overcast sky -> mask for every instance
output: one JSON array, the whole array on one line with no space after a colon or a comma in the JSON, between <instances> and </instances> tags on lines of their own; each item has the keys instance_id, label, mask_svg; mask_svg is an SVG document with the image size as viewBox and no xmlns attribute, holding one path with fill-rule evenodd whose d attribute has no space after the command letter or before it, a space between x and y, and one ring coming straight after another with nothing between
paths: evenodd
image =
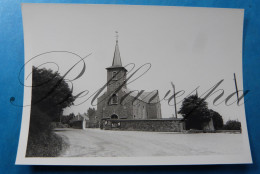
<instances>
[{"instance_id":1,"label":"overcast sky","mask_svg":"<svg viewBox=\"0 0 260 174\"><path fill-rule=\"evenodd\" d=\"M158 90L161 100L169 89L172 95L171 81L176 85L176 91L184 90L185 94L177 99L177 103L197 87L199 96L205 92L220 80L225 79L218 89L224 89L224 96L220 99L221 101L236 90L232 74L236 72L238 87L242 91L242 41L243 19L243 10L235 9L226 9L182 7L136 6L105 5L39 4L23 4L23 14L25 49L25 59L27 60L39 54L50 51L70 51L82 57L92 53L86 60L86 71L81 78L73 81L74 95L84 90L89 90L89 96L106 83L106 67L111 66L115 47L115 31L119 31L119 47L123 65L134 63L136 68L146 63L152 63L149 71L139 79L128 85L130 89L143 90L147 91ZM59 65L59 70L62 75L80 59L76 55L61 52L42 55L31 62L37 66L45 62L54 61ZM244 105L239 107L235 104L228 106L223 103L216 107L211 104L217 93L208 99L209 107L222 115L225 121L229 119L239 119L244 116ZM73 106L65 110L64 114L75 113L84 113L91 106L90 102L91 99L78 106ZM171 117L174 112L174 107L168 105L167 101L162 101L162 116L166 118ZM76 77L84 65L78 64L66 78ZM55 64L43 65L49 68L56 69ZM88 98L85 97L74 102L78 104ZM25 74L29 73L30 67L27 67ZM179 110L181 104L176 106ZM31 83L29 78L26 83ZM235 101L235 97L230 100Z\"/></svg>"}]
</instances>

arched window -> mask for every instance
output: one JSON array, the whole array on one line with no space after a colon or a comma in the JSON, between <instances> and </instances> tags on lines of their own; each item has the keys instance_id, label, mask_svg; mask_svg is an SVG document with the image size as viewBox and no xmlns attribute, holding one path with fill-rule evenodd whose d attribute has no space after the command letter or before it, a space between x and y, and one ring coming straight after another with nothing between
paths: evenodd
<instances>
[{"instance_id":1,"label":"arched window","mask_svg":"<svg viewBox=\"0 0 260 174\"><path fill-rule=\"evenodd\" d=\"M111 100L111 104L118 104L118 96L115 94L113 94Z\"/></svg>"},{"instance_id":2,"label":"arched window","mask_svg":"<svg viewBox=\"0 0 260 174\"><path fill-rule=\"evenodd\" d=\"M117 75L116 77L117 73L118 72L114 71L113 70L112 75L113 80L117 80Z\"/></svg>"}]
</instances>

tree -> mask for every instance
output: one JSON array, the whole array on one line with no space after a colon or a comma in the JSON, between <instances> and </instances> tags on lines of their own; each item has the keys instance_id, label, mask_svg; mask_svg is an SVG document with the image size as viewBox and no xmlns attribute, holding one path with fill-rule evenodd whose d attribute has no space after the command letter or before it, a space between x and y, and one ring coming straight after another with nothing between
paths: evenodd
<instances>
[{"instance_id":1,"label":"tree","mask_svg":"<svg viewBox=\"0 0 260 174\"><path fill-rule=\"evenodd\" d=\"M94 108L90 108L87 110L87 114L89 119L89 126L92 128L100 126L99 125L99 120L97 120L96 115L96 109Z\"/></svg>"},{"instance_id":2,"label":"tree","mask_svg":"<svg viewBox=\"0 0 260 174\"><path fill-rule=\"evenodd\" d=\"M241 122L240 122L237 120L229 120L229 122L228 120L224 126L224 129L227 130L241 130Z\"/></svg>"},{"instance_id":3,"label":"tree","mask_svg":"<svg viewBox=\"0 0 260 174\"><path fill-rule=\"evenodd\" d=\"M211 108L209 111L211 116L212 116L214 127L214 128L218 130L218 129L222 129L223 127L223 119L221 115L217 112L212 110Z\"/></svg>"},{"instance_id":4,"label":"tree","mask_svg":"<svg viewBox=\"0 0 260 174\"><path fill-rule=\"evenodd\" d=\"M90 108L87 110L87 114L88 116L90 121L94 120L93 121L95 120L96 112L95 108Z\"/></svg>"},{"instance_id":5,"label":"tree","mask_svg":"<svg viewBox=\"0 0 260 174\"><path fill-rule=\"evenodd\" d=\"M64 142L61 137L53 133L51 123L53 121L58 121L62 113L63 109L73 104L74 98L70 89L68 85L62 77L58 73L51 70L37 68L33 66L32 75L32 98L31 107L30 124L26 155L28 157L58 156L62 149Z\"/></svg>"},{"instance_id":6,"label":"tree","mask_svg":"<svg viewBox=\"0 0 260 174\"><path fill-rule=\"evenodd\" d=\"M73 119L75 117L74 113L70 113L69 115L62 116L61 118L61 122L64 124L69 124L71 119Z\"/></svg>"},{"instance_id":7,"label":"tree","mask_svg":"<svg viewBox=\"0 0 260 174\"><path fill-rule=\"evenodd\" d=\"M32 71L33 76L32 85L32 107L36 107L40 109L42 113L43 112L51 117L52 121L59 121L60 116L64 108L68 107L72 105L75 99L72 94L72 92L67 84L60 74L49 69L50 70L44 69L46 68L41 69L34 67L33 68L33 73Z\"/></svg>"},{"instance_id":8,"label":"tree","mask_svg":"<svg viewBox=\"0 0 260 174\"><path fill-rule=\"evenodd\" d=\"M186 128L189 129L203 129L203 123L208 122L209 122L211 118L207 103L204 99L200 98L196 95L192 95L187 98L185 98L180 109L179 114L182 114L186 123Z\"/></svg>"}]
</instances>

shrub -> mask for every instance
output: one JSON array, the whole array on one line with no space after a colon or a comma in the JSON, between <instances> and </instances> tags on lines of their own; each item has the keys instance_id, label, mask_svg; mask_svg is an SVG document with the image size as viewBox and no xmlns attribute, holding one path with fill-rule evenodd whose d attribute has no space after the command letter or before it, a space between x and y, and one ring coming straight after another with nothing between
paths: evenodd
<instances>
[{"instance_id":1,"label":"shrub","mask_svg":"<svg viewBox=\"0 0 260 174\"><path fill-rule=\"evenodd\" d=\"M30 138L28 141L28 146L26 153L26 157L56 157L60 155L61 151L62 148L64 151L67 146L66 142L64 142L62 138L54 133L52 132L48 132L50 133L43 133L37 138Z\"/></svg>"},{"instance_id":2,"label":"shrub","mask_svg":"<svg viewBox=\"0 0 260 174\"><path fill-rule=\"evenodd\" d=\"M224 129L227 130L241 130L241 122L240 122L236 120L231 120L227 121L228 122L224 125Z\"/></svg>"},{"instance_id":3,"label":"shrub","mask_svg":"<svg viewBox=\"0 0 260 174\"><path fill-rule=\"evenodd\" d=\"M214 126L215 129L218 130L222 129L224 124L223 121L223 119L221 115L217 112L210 109L210 113L212 117Z\"/></svg>"},{"instance_id":4,"label":"shrub","mask_svg":"<svg viewBox=\"0 0 260 174\"><path fill-rule=\"evenodd\" d=\"M36 107L31 107L31 114L29 132L28 141L27 146L26 157L54 157L59 155L61 151L62 148L66 147L66 143L63 141L61 137L52 132L51 124L51 120L47 115L43 113Z\"/></svg>"}]
</instances>

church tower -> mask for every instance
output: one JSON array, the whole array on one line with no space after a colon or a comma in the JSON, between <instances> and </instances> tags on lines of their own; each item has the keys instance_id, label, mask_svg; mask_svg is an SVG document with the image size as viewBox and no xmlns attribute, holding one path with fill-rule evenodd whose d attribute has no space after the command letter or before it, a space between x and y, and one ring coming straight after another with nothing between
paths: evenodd
<instances>
[{"instance_id":1,"label":"church tower","mask_svg":"<svg viewBox=\"0 0 260 174\"><path fill-rule=\"evenodd\" d=\"M159 98L158 90L150 92L143 92L139 94L135 90L131 91L131 90L127 88L127 68L123 67L119 49L118 34L116 37L116 42L115 47L112 64L110 67L106 68L107 72L107 88L106 92L104 92L102 96L98 97L97 102L97 116L100 120L109 119L152 119L161 118L161 110ZM149 103L151 99L155 104Z\"/></svg>"},{"instance_id":2,"label":"church tower","mask_svg":"<svg viewBox=\"0 0 260 174\"><path fill-rule=\"evenodd\" d=\"M124 88L126 88L126 84L124 84L124 83L126 79L126 75L127 71L122 65L122 63L119 48L118 42L118 38L117 37L115 48L114 55L113 59L112 66L111 66L105 69L107 69L107 92L110 94L119 96L118 95L117 93L113 93L119 86L123 85Z\"/></svg>"}]
</instances>

